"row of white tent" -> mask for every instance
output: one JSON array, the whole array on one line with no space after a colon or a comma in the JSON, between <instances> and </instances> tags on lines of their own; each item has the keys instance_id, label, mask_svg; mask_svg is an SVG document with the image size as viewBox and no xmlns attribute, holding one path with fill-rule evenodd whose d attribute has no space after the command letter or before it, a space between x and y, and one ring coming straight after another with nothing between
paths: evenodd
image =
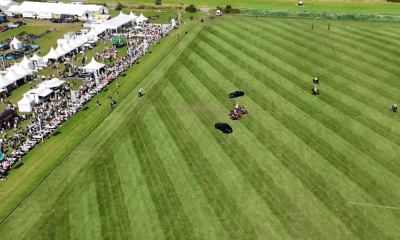
<instances>
[{"instance_id":1,"label":"row of white tent","mask_svg":"<svg viewBox=\"0 0 400 240\"><path fill-rule=\"evenodd\" d=\"M40 83L37 88L32 89L27 92L23 94L23 98L18 102L18 108L20 112L31 112L34 105L40 102L41 99L47 97L52 93L53 93L54 88L60 87L61 85L65 83L66 82L57 78L53 78L53 79Z\"/></svg>"},{"instance_id":2,"label":"row of white tent","mask_svg":"<svg viewBox=\"0 0 400 240\"><path fill-rule=\"evenodd\" d=\"M91 29L87 34L80 35L75 38L72 38L70 41L60 45L55 49L52 47L50 51L47 55L43 57L45 63L47 63L49 59L56 60L65 55L78 48L83 46L85 44L90 41L96 41L98 40L97 36L103 33L108 30L115 30L124 25L129 24L136 22L136 24L142 24L147 21L148 18L144 17L143 14L137 16L131 12L129 15L125 14L121 13L116 17L103 23L96 27Z\"/></svg>"}]
</instances>

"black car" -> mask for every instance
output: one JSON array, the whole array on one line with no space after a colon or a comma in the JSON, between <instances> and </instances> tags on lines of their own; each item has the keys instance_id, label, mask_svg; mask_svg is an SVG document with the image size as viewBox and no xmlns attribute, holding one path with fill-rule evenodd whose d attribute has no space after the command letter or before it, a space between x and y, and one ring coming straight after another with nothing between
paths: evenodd
<instances>
[{"instance_id":1,"label":"black car","mask_svg":"<svg viewBox=\"0 0 400 240\"><path fill-rule=\"evenodd\" d=\"M234 98L244 96L244 92L242 91L234 91L236 92L229 93L228 96L230 98Z\"/></svg>"},{"instance_id":2,"label":"black car","mask_svg":"<svg viewBox=\"0 0 400 240\"><path fill-rule=\"evenodd\" d=\"M72 71L74 72L68 73L67 77L74 77L79 74L77 71Z\"/></svg>"},{"instance_id":3,"label":"black car","mask_svg":"<svg viewBox=\"0 0 400 240\"><path fill-rule=\"evenodd\" d=\"M61 20L65 23L73 23L74 21L74 20L69 18L65 18Z\"/></svg>"},{"instance_id":4,"label":"black car","mask_svg":"<svg viewBox=\"0 0 400 240\"><path fill-rule=\"evenodd\" d=\"M232 133L233 131L231 127L228 123L220 122L219 122L215 124L215 128L223 132L224 133Z\"/></svg>"},{"instance_id":5,"label":"black car","mask_svg":"<svg viewBox=\"0 0 400 240\"><path fill-rule=\"evenodd\" d=\"M19 26L25 25L27 24L23 21L17 21L13 23L20 25Z\"/></svg>"},{"instance_id":6,"label":"black car","mask_svg":"<svg viewBox=\"0 0 400 240\"><path fill-rule=\"evenodd\" d=\"M53 20L52 18L52 23L62 23L62 19L58 18L54 18Z\"/></svg>"},{"instance_id":7,"label":"black car","mask_svg":"<svg viewBox=\"0 0 400 240\"><path fill-rule=\"evenodd\" d=\"M4 51L10 49L10 46L7 44L0 44L0 51Z\"/></svg>"}]
</instances>

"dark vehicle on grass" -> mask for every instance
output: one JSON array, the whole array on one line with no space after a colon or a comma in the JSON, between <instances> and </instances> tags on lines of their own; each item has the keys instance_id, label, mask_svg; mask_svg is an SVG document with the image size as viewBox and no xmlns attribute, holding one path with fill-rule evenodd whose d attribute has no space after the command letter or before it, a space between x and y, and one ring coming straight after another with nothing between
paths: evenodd
<instances>
[{"instance_id":1,"label":"dark vehicle on grass","mask_svg":"<svg viewBox=\"0 0 400 240\"><path fill-rule=\"evenodd\" d=\"M68 19L63 19L61 20L65 23L72 23L75 21L72 19L66 18Z\"/></svg>"},{"instance_id":2,"label":"dark vehicle on grass","mask_svg":"<svg viewBox=\"0 0 400 240\"><path fill-rule=\"evenodd\" d=\"M62 19L58 18L53 18L52 21L52 23L62 23L63 22Z\"/></svg>"},{"instance_id":3,"label":"dark vehicle on grass","mask_svg":"<svg viewBox=\"0 0 400 240\"><path fill-rule=\"evenodd\" d=\"M234 91L236 92L229 93L228 96L230 98L234 98L244 96L244 92L242 91Z\"/></svg>"},{"instance_id":4,"label":"dark vehicle on grass","mask_svg":"<svg viewBox=\"0 0 400 240\"><path fill-rule=\"evenodd\" d=\"M232 133L233 131L231 127L228 123L220 122L219 122L215 124L215 128L223 132L224 133Z\"/></svg>"},{"instance_id":5,"label":"dark vehicle on grass","mask_svg":"<svg viewBox=\"0 0 400 240\"><path fill-rule=\"evenodd\" d=\"M67 74L67 77L74 77L78 75L79 73L77 71L73 71L73 72Z\"/></svg>"},{"instance_id":6,"label":"dark vehicle on grass","mask_svg":"<svg viewBox=\"0 0 400 240\"><path fill-rule=\"evenodd\" d=\"M4 55L6 59L9 60L14 60L19 58L25 55L24 52L20 51L12 51L14 52L10 52L0 56L0 59L3 59Z\"/></svg>"},{"instance_id":7,"label":"dark vehicle on grass","mask_svg":"<svg viewBox=\"0 0 400 240\"><path fill-rule=\"evenodd\" d=\"M22 26L27 24L23 21L17 21L13 23L19 26Z\"/></svg>"},{"instance_id":8,"label":"dark vehicle on grass","mask_svg":"<svg viewBox=\"0 0 400 240\"><path fill-rule=\"evenodd\" d=\"M24 51L29 51L30 48L32 51L35 51L39 49L41 47L38 45L22 45L21 50Z\"/></svg>"},{"instance_id":9,"label":"dark vehicle on grass","mask_svg":"<svg viewBox=\"0 0 400 240\"><path fill-rule=\"evenodd\" d=\"M4 51L10 49L10 46L7 44L0 44L0 51Z\"/></svg>"},{"instance_id":10,"label":"dark vehicle on grass","mask_svg":"<svg viewBox=\"0 0 400 240\"><path fill-rule=\"evenodd\" d=\"M8 18L6 14L2 13L0 13L0 23L7 22L8 20Z\"/></svg>"}]
</instances>

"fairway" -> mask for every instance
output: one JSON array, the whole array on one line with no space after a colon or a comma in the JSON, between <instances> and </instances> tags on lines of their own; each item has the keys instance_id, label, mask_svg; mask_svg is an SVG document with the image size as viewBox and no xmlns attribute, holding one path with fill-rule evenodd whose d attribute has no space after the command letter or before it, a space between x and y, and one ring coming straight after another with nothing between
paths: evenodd
<instances>
[{"instance_id":1,"label":"fairway","mask_svg":"<svg viewBox=\"0 0 400 240\"><path fill-rule=\"evenodd\" d=\"M399 115L390 111L392 104L400 102L399 24L318 20L312 31L310 20L223 16L194 26L171 51L143 80L95 129L16 210L0 227L0 239L367 239L400 239L399 145L400 137ZM65 145L50 149L45 147L58 139L53 138L32 153L50 158L54 166L62 152L69 151L79 140L62 135ZM1 217L21 199L21 195L3 196L2 191L13 192L0 186ZM237 121L230 120L228 114L236 102L248 108L248 114ZM234 133L224 135L213 127L216 122L229 122ZM30 165L26 164L11 175L6 184L15 178L25 176ZM320 96L311 95L313 77L319 77ZM74 123L85 129L95 125L78 116ZM227 94L237 90L245 91L245 97L229 99ZM124 80L134 78L139 65L125 76ZM138 88L144 88L145 97L137 98ZM93 110L93 102L90 111L106 113L107 103L102 110Z\"/></svg>"}]
</instances>

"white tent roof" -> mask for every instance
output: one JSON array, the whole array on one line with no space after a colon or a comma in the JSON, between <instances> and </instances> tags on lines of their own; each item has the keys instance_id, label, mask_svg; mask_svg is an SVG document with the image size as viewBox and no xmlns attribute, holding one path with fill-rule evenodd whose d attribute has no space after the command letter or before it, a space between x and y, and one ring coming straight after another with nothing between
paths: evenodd
<instances>
[{"instance_id":1,"label":"white tent roof","mask_svg":"<svg viewBox=\"0 0 400 240\"><path fill-rule=\"evenodd\" d=\"M33 57L30 58L31 61L37 61L39 63L43 62L43 57L39 56L35 53L34 53Z\"/></svg>"},{"instance_id":2,"label":"white tent roof","mask_svg":"<svg viewBox=\"0 0 400 240\"><path fill-rule=\"evenodd\" d=\"M53 78L53 79L45 81L44 81L38 85L41 86L48 88L58 87L65 83L66 81L61 80L57 78Z\"/></svg>"},{"instance_id":3,"label":"white tent roof","mask_svg":"<svg viewBox=\"0 0 400 240\"><path fill-rule=\"evenodd\" d=\"M34 99L31 98L27 95L23 95L23 97L18 103L18 105L23 104L34 104Z\"/></svg>"},{"instance_id":4,"label":"white tent roof","mask_svg":"<svg viewBox=\"0 0 400 240\"><path fill-rule=\"evenodd\" d=\"M87 38L82 35L78 36L77 38L81 43L85 44L88 40Z\"/></svg>"},{"instance_id":5,"label":"white tent roof","mask_svg":"<svg viewBox=\"0 0 400 240\"><path fill-rule=\"evenodd\" d=\"M76 48L80 47L82 44L78 43L75 39L71 39L73 40L70 40L68 44L73 47Z\"/></svg>"},{"instance_id":6,"label":"white tent roof","mask_svg":"<svg viewBox=\"0 0 400 240\"><path fill-rule=\"evenodd\" d=\"M39 93L37 94L41 97L45 97L52 93L53 91L53 90L46 88L46 89Z\"/></svg>"},{"instance_id":7,"label":"white tent roof","mask_svg":"<svg viewBox=\"0 0 400 240\"><path fill-rule=\"evenodd\" d=\"M67 53L68 53L75 49L76 48L71 46L66 42L61 46L63 50Z\"/></svg>"},{"instance_id":8,"label":"white tent roof","mask_svg":"<svg viewBox=\"0 0 400 240\"><path fill-rule=\"evenodd\" d=\"M14 83L14 81L10 80L1 74L0 75L0 88L4 88Z\"/></svg>"},{"instance_id":9,"label":"white tent roof","mask_svg":"<svg viewBox=\"0 0 400 240\"><path fill-rule=\"evenodd\" d=\"M83 16L87 13L92 12L99 12L99 14L102 14L104 9L105 14L109 12L107 8L103 6L99 5L91 5L87 4L83 5L70 4L58 3L36 2L25 1L17 8L13 9L9 9L9 12L16 12L16 9L20 13L26 11L37 13L44 12L50 12L57 15L62 14L78 15L79 17Z\"/></svg>"},{"instance_id":10,"label":"white tent roof","mask_svg":"<svg viewBox=\"0 0 400 240\"><path fill-rule=\"evenodd\" d=\"M95 71L100 69L104 67L106 65L101 63L100 63L95 60L93 56L91 62L87 65L82 68L89 72L91 71Z\"/></svg>"},{"instance_id":11,"label":"white tent roof","mask_svg":"<svg viewBox=\"0 0 400 240\"><path fill-rule=\"evenodd\" d=\"M16 73L11 67L5 76L5 78L6 78L12 81L13 83L20 79L24 78L24 75L21 75L17 73Z\"/></svg>"},{"instance_id":12,"label":"white tent roof","mask_svg":"<svg viewBox=\"0 0 400 240\"><path fill-rule=\"evenodd\" d=\"M96 36L100 34L101 33L97 32L95 28L93 28L86 34L89 36Z\"/></svg>"},{"instance_id":13,"label":"white tent roof","mask_svg":"<svg viewBox=\"0 0 400 240\"><path fill-rule=\"evenodd\" d=\"M46 56L45 55L43 59L46 60L46 63L48 59L54 59L56 60L64 54L61 54L55 51L53 47L51 47L51 49L47 55Z\"/></svg>"},{"instance_id":14,"label":"white tent roof","mask_svg":"<svg viewBox=\"0 0 400 240\"><path fill-rule=\"evenodd\" d=\"M27 58L25 54L24 57L24 59L19 63L26 68L28 68L25 66L27 66L31 63L33 62Z\"/></svg>"},{"instance_id":15,"label":"white tent roof","mask_svg":"<svg viewBox=\"0 0 400 240\"><path fill-rule=\"evenodd\" d=\"M21 43L22 44L21 40L20 42L14 35L14 37L11 43L9 44L14 44L12 45L17 44Z\"/></svg>"},{"instance_id":16,"label":"white tent roof","mask_svg":"<svg viewBox=\"0 0 400 240\"><path fill-rule=\"evenodd\" d=\"M148 18L144 17L142 13L141 13L139 17L137 18L136 19L136 23L141 23L148 20Z\"/></svg>"},{"instance_id":17,"label":"white tent roof","mask_svg":"<svg viewBox=\"0 0 400 240\"><path fill-rule=\"evenodd\" d=\"M128 15L124 14L121 15L120 13L120 15L109 20L102 24L106 29L116 29L126 24L128 24L132 22L132 18Z\"/></svg>"},{"instance_id":18,"label":"white tent roof","mask_svg":"<svg viewBox=\"0 0 400 240\"><path fill-rule=\"evenodd\" d=\"M64 55L70 51L66 51L65 49L63 49L61 45L58 45L55 51L61 55Z\"/></svg>"},{"instance_id":19,"label":"white tent roof","mask_svg":"<svg viewBox=\"0 0 400 240\"><path fill-rule=\"evenodd\" d=\"M13 67L10 68L13 69L17 74L25 76L33 73L32 72L32 71L25 68L20 64L16 63Z\"/></svg>"},{"instance_id":20,"label":"white tent roof","mask_svg":"<svg viewBox=\"0 0 400 240\"><path fill-rule=\"evenodd\" d=\"M121 10L119 16L125 15Z\"/></svg>"}]
</instances>

